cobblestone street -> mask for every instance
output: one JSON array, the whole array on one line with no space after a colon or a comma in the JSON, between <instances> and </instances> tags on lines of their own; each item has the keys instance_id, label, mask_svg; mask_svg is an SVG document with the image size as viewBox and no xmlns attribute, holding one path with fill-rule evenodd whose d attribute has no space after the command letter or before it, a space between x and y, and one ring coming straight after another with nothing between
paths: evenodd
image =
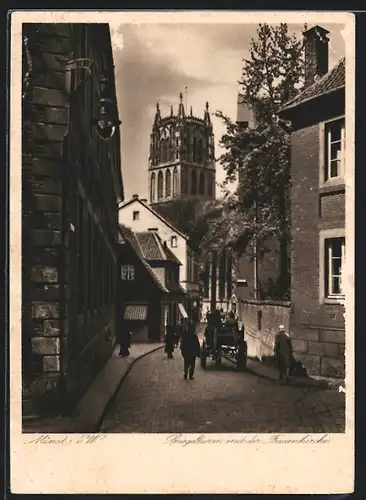
<instances>
[{"instance_id":1,"label":"cobblestone street","mask_svg":"<svg viewBox=\"0 0 366 500\"><path fill-rule=\"evenodd\" d=\"M197 359L195 381L183 380L183 361L178 349L173 359L167 359L162 349L145 357L137 362L123 383L114 403L101 428L101 432L172 433L206 432L221 433L303 433L344 432L344 394L334 389L307 388L278 385L277 381L257 376L249 372L239 373L229 361L224 360L223 365L218 368L208 359L206 372L201 367Z\"/></svg>"}]
</instances>

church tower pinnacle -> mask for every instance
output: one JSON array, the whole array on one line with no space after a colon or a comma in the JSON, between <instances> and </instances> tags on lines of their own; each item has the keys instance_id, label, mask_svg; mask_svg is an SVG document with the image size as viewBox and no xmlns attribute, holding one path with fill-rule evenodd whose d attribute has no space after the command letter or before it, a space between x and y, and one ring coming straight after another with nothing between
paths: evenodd
<instances>
[{"instance_id":1,"label":"church tower pinnacle","mask_svg":"<svg viewBox=\"0 0 366 500\"><path fill-rule=\"evenodd\" d=\"M183 101L183 94L181 91L180 95L180 99L178 111L178 117L182 119L185 117L185 111Z\"/></svg>"},{"instance_id":2,"label":"church tower pinnacle","mask_svg":"<svg viewBox=\"0 0 366 500\"><path fill-rule=\"evenodd\" d=\"M169 116L161 117L159 102L157 108L150 138L149 179L150 203L153 205L167 203L176 198L192 198L212 201L215 197L215 162L213 129L207 102L203 119L195 116L191 106L189 115L186 115L183 99L183 94L181 91L176 116L172 105Z\"/></svg>"}]
</instances>

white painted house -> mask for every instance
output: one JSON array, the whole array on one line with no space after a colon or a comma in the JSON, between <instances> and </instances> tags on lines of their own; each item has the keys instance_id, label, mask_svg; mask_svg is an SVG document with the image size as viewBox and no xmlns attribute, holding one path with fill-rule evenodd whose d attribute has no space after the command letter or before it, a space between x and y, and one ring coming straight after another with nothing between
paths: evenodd
<instances>
[{"instance_id":1,"label":"white painted house","mask_svg":"<svg viewBox=\"0 0 366 500\"><path fill-rule=\"evenodd\" d=\"M169 222L149 206L146 199L140 199L138 195L134 195L131 200L125 202L119 206L119 223L131 228L135 232L153 230L157 231L162 241L166 243L168 247L174 254L182 264L180 271L180 284L187 293L186 306L187 312L190 318L194 318L197 313L198 316L199 300L199 256L197 250L188 244L188 236L182 233Z\"/></svg>"}]
</instances>

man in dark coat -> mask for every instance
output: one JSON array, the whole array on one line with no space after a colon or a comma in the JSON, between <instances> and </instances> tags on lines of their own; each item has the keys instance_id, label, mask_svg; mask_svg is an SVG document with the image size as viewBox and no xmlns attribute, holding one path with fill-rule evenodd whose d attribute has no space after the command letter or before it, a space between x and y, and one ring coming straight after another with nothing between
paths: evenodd
<instances>
[{"instance_id":1,"label":"man in dark coat","mask_svg":"<svg viewBox=\"0 0 366 500\"><path fill-rule=\"evenodd\" d=\"M120 348L119 355L123 357L126 357L130 355L129 349L131 346L131 332L128 330L124 328L120 333Z\"/></svg>"},{"instance_id":2,"label":"man in dark coat","mask_svg":"<svg viewBox=\"0 0 366 500\"><path fill-rule=\"evenodd\" d=\"M190 380L194 379L195 362L196 358L200 356L200 345L199 340L196 333L194 325L191 323L188 327L187 332L184 333L180 344L181 353L184 360L184 379L187 379L188 375Z\"/></svg>"},{"instance_id":3,"label":"man in dark coat","mask_svg":"<svg viewBox=\"0 0 366 500\"><path fill-rule=\"evenodd\" d=\"M168 325L166 330L165 343L165 352L167 353L167 357L170 359L174 358L173 357L173 353L175 345L176 339L174 329L172 325Z\"/></svg>"},{"instance_id":4,"label":"man in dark coat","mask_svg":"<svg viewBox=\"0 0 366 500\"><path fill-rule=\"evenodd\" d=\"M289 379L289 374L292 357L292 345L291 340L283 325L280 325L277 333L275 339L275 359L277 368L279 372L279 381L285 380L287 383Z\"/></svg>"}]
</instances>

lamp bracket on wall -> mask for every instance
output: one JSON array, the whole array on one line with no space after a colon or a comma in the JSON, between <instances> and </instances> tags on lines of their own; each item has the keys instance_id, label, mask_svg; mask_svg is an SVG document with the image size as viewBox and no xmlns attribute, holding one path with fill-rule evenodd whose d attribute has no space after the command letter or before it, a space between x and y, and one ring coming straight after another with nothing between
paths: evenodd
<instances>
[{"instance_id":1,"label":"lamp bracket on wall","mask_svg":"<svg viewBox=\"0 0 366 500\"><path fill-rule=\"evenodd\" d=\"M65 71L68 72L84 69L88 72L90 76L98 76L99 83L100 97L98 104L98 108L97 115L93 119L98 135L102 140L106 141L112 138L116 130L116 127L122 123L118 118L118 113L115 101L112 97L114 95L115 91L113 86L107 77L101 73L98 63L94 60L89 58L78 58L66 61L60 58L57 58L64 63Z\"/></svg>"}]
</instances>

